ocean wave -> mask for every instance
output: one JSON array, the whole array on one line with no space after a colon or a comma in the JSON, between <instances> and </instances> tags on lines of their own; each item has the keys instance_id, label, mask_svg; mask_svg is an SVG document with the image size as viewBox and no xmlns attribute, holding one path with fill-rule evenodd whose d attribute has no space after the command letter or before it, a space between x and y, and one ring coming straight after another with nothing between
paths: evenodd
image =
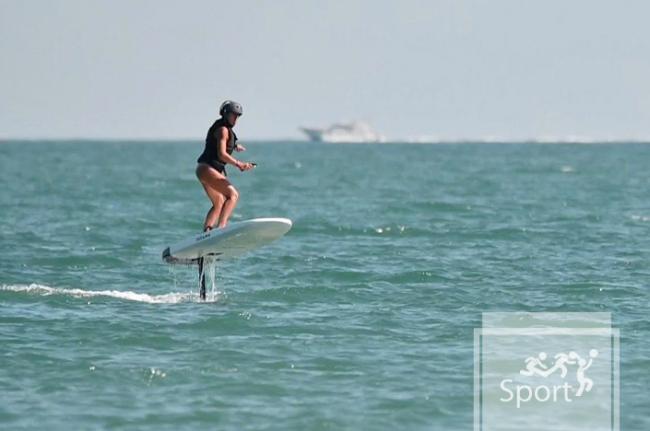
<instances>
[{"instance_id":1,"label":"ocean wave","mask_svg":"<svg viewBox=\"0 0 650 431\"><path fill-rule=\"evenodd\" d=\"M59 288L33 283L28 285L0 285L0 292L11 292L45 296L56 295L61 295L70 296L78 298L109 297L131 301L155 304L172 304L184 302L198 302L200 297L196 294L188 293L173 292L157 295L153 295L129 291L105 290L97 291L74 288ZM216 302L218 297L213 300L203 301L200 302Z\"/></svg>"}]
</instances>

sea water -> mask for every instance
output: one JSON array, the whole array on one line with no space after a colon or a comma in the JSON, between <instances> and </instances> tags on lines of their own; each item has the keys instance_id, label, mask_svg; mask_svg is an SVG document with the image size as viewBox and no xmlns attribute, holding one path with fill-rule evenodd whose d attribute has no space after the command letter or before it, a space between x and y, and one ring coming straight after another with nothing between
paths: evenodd
<instances>
[{"instance_id":1,"label":"sea water","mask_svg":"<svg viewBox=\"0 0 650 431\"><path fill-rule=\"evenodd\" d=\"M650 382L650 145L609 145L464 144L450 145L327 145L281 142L251 142L239 157L259 165L245 174L229 167L229 177L242 196L231 220L270 216L291 218L295 225L284 238L243 258L222 262L215 270L215 296L208 302L199 301L196 266L171 268L160 260L164 247L201 231L209 202L194 174L195 161L203 145L198 141L155 143L117 142L4 142L0 150L0 429L211 429L354 430L471 429L473 417L473 330L481 325L481 313L496 311L609 311L621 335L621 429L650 429L648 390Z\"/></svg>"}]
</instances>

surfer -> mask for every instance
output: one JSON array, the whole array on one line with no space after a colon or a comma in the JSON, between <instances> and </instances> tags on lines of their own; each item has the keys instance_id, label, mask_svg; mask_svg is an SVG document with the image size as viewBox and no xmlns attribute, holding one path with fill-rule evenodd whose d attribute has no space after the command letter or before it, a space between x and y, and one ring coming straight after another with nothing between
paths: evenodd
<instances>
[{"instance_id":1,"label":"surfer","mask_svg":"<svg viewBox=\"0 0 650 431\"><path fill-rule=\"evenodd\" d=\"M209 129L206 138L205 147L197 162L196 174L211 202L212 206L206 216L204 223L204 231L212 230L216 222L219 228L225 227L231 214L237 203L240 194L227 178L226 165L231 163L243 172L252 169L255 165L251 163L239 161L232 156L233 151L245 151L245 147L237 143L237 137L233 130L238 118L244 113L241 104L227 99L221 106L219 112L221 118L217 119Z\"/></svg>"}]
</instances>

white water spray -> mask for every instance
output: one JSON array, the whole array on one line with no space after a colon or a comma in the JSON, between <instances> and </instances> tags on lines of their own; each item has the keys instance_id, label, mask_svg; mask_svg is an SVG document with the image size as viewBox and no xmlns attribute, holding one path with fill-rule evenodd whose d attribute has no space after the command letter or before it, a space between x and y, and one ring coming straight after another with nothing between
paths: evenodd
<instances>
[{"instance_id":1,"label":"white water spray","mask_svg":"<svg viewBox=\"0 0 650 431\"><path fill-rule=\"evenodd\" d=\"M217 302L223 295L225 293L218 290L217 285L216 269L218 260L212 256L207 256L203 258L202 271L199 272L198 283L198 290L201 291L203 285L205 288L205 301L210 302Z\"/></svg>"}]
</instances>

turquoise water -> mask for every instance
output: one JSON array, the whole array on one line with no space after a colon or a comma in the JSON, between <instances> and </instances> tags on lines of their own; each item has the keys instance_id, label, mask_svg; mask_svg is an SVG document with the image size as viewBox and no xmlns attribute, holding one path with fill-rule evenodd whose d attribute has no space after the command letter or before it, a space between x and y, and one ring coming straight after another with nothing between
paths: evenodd
<instances>
[{"instance_id":1,"label":"turquoise water","mask_svg":"<svg viewBox=\"0 0 650 431\"><path fill-rule=\"evenodd\" d=\"M244 158L260 165L249 173L229 172L242 197L232 220L269 216L290 217L295 226L281 241L217 268L217 296L207 303L198 302L195 269L163 265L160 256L163 247L200 231L209 203L193 173L202 143L56 142L11 142L0 144L0 346L0 424L3 429L165 429L337 430L342 429L471 429L473 417L473 329L480 326L483 311L609 311L621 334L621 429L649 430L650 344L650 145L606 145L462 144L454 145L321 145L306 143L250 143Z\"/></svg>"}]
</instances>

